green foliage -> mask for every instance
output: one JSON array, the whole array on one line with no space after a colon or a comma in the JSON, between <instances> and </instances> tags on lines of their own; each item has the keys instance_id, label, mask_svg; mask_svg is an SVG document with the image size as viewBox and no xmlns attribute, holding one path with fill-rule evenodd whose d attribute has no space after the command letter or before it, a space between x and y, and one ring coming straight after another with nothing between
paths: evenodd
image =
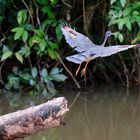
<instances>
[{"instance_id":1,"label":"green foliage","mask_svg":"<svg viewBox=\"0 0 140 140\"><path fill-rule=\"evenodd\" d=\"M140 29L140 2L138 1L136 1L132 3L128 3L128 1L126 0L121 0L119 1L115 0L111 0L111 7L109 13L109 22L108 26L116 26L120 32L118 32L117 31L116 37L120 40L118 41L122 42L124 41L123 34L121 32L124 32L125 30L129 30L127 31L132 32L136 27Z\"/></svg>"},{"instance_id":2,"label":"green foliage","mask_svg":"<svg viewBox=\"0 0 140 140\"><path fill-rule=\"evenodd\" d=\"M0 23L5 24L4 18L7 18L6 23L8 22L10 24L10 28L6 27L7 28L5 36L6 36L6 41L0 43L0 57L1 61L4 61L4 65L7 65L8 62L13 62L12 60L19 62L15 67L16 62L11 67L12 71L8 70L9 75L7 76L7 80L4 79L4 82L7 81L6 85L6 89L19 89L25 86L29 86L35 91L40 92L44 94L50 93L54 93L56 90L53 82L61 82L65 81L66 77L62 72L62 70L54 67L55 61L57 62L57 55L59 48L59 44L62 38L62 34L58 25L57 15L54 11L55 7L59 0L47 0L27 1L22 2L21 0L16 3L8 0L8 1L2 0L4 1L0 1L1 6L0 7ZM9 14L9 16L5 17L5 11L7 10L7 6L11 7ZM53 69L49 72L47 68L46 70L46 65L49 66L49 69ZM27 3L25 7L25 2ZM14 8L17 6L19 8ZM53 65L50 64L53 62Z\"/></svg>"},{"instance_id":3,"label":"green foliage","mask_svg":"<svg viewBox=\"0 0 140 140\"><path fill-rule=\"evenodd\" d=\"M23 59L22 55L18 52L16 52L15 55L18 61L21 61L19 62L23 63Z\"/></svg>"},{"instance_id":4,"label":"green foliage","mask_svg":"<svg viewBox=\"0 0 140 140\"><path fill-rule=\"evenodd\" d=\"M17 19L18 24L20 24L25 23L25 22L27 19L27 11L26 10L22 10L18 12Z\"/></svg>"},{"instance_id":5,"label":"green foliage","mask_svg":"<svg viewBox=\"0 0 140 140\"><path fill-rule=\"evenodd\" d=\"M55 94L56 92L55 85L54 87L53 81L60 82L62 82L66 80L67 78L66 76L62 74L62 69L60 69L56 67L52 68L52 69L49 73L48 70L45 68L43 68L39 70L38 69L37 67L33 67L31 70L31 71L28 69L24 69L24 71L20 70L16 67L13 68L13 73L8 76L8 82L5 87L9 90L14 89L20 89L22 84L29 86L29 85L33 88L35 92L40 93L44 93L42 94L47 95L49 93Z\"/></svg>"},{"instance_id":6,"label":"green foliage","mask_svg":"<svg viewBox=\"0 0 140 140\"><path fill-rule=\"evenodd\" d=\"M5 45L3 45L2 53L1 60L2 61L7 59L12 56L12 51Z\"/></svg>"}]
</instances>

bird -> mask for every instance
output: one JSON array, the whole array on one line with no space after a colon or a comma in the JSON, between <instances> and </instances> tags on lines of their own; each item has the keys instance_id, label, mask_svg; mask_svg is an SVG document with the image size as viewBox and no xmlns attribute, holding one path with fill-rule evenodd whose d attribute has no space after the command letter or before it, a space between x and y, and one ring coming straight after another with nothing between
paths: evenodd
<instances>
[{"instance_id":1,"label":"bird","mask_svg":"<svg viewBox=\"0 0 140 140\"><path fill-rule=\"evenodd\" d=\"M100 57L106 57L117 53L122 51L127 50L131 48L136 47L136 45L117 45L105 46L107 39L112 35L114 35L115 34L110 31L106 31L104 40L102 44L101 45L97 45L92 42L87 36L82 34L78 32L73 28L72 28L70 24L69 24L65 21L60 21L60 23L59 25L67 43L76 51L79 53L69 56L66 57L67 60L74 63L79 64L79 66L77 70L76 71L76 75L77 75L80 69L82 63L85 62L86 62L85 66L81 72L81 75L85 76L86 74L86 70L89 62L94 59Z\"/></svg>"}]
</instances>

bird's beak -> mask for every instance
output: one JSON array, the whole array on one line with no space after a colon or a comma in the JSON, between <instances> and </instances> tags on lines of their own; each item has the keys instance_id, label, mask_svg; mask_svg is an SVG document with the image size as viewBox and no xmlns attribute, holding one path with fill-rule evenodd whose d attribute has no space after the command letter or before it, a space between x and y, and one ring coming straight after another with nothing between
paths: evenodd
<instances>
[{"instance_id":1,"label":"bird's beak","mask_svg":"<svg viewBox=\"0 0 140 140\"><path fill-rule=\"evenodd\" d=\"M111 33L110 35L115 35L115 33Z\"/></svg>"}]
</instances>

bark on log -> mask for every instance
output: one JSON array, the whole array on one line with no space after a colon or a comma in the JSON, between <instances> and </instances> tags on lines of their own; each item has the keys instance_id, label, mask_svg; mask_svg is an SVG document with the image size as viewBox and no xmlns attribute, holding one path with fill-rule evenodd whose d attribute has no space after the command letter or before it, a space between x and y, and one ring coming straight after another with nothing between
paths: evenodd
<instances>
[{"instance_id":1,"label":"bark on log","mask_svg":"<svg viewBox=\"0 0 140 140\"><path fill-rule=\"evenodd\" d=\"M67 104L67 100L63 97L59 97L57 98L56 98L40 105L31 107L26 109L22 110L12 113L7 114L2 116L0 116L0 140L12 140L17 138L21 138L32 134L40 130L48 129L64 125L64 123L61 117L62 115L68 111Z\"/></svg>"}]
</instances>

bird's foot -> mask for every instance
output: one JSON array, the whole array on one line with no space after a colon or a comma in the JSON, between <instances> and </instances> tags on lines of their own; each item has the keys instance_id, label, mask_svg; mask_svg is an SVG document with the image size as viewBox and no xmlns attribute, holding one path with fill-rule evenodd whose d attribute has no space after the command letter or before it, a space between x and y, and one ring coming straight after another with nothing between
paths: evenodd
<instances>
[{"instance_id":1,"label":"bird's foot","mask_svg":"<svg viewBox=\"0 0 140 140\"><path fill-rule=\"evenodd\" d=\"M84 68L81 72L81 76L87 77L86 76L86 68Z\"/></svg>"}]
</instances>

